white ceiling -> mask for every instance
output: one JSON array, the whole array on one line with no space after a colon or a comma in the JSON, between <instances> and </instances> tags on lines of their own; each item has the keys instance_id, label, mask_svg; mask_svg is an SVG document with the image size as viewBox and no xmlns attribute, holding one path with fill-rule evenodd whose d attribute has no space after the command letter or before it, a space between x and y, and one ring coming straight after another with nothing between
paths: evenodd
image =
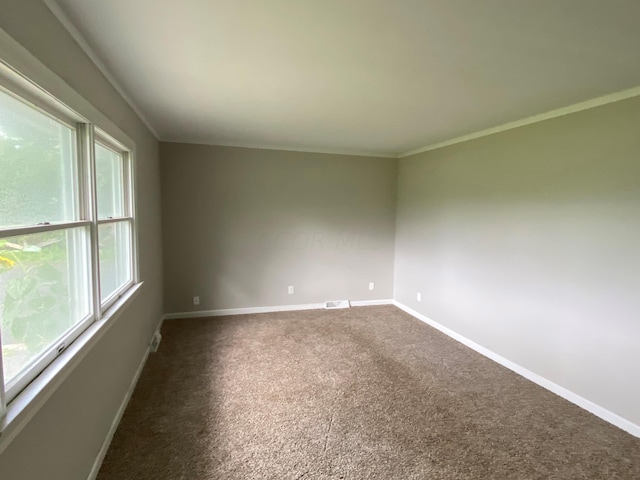
<instances>
[{"instance_id":1,"label":"white ceiling","mask_svg":"<svg viewBox=\"0 0 640 480\"><path fill-rule=\"evenodd\" d=\"M162 0L56 0L112 76L159 134L160 140L322 151L356 152L393 155L640 85L640 1L634 0Z\"/></svg>"}]
</instances>

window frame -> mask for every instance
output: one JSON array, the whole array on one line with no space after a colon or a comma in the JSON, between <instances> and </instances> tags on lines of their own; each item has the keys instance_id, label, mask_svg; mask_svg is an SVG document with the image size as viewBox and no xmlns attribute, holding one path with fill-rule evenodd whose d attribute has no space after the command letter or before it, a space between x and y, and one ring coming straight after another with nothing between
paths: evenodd
<instances>
[{"instance_id":1,"label":"window frame","mask_svg":"<svg viewBox=\"0 0 640 480\"><path fill-rule=\"evenodd\" d=\"M13 402L22 403L21 410L31 402L16 402L23 392L40 377L47 377L46 372L83 333L93 330L94 337L98 332L92 326L110 320L136 293L140 286L135 195L135 144L103 115L66 85L60 85L57 77L40 64L34 64L31 59L25 65L40 72L59 91L57 95L53 95L22 74L4 58L16 52L18 60L24 60L20 54L20 47L12 46L7 56L4 46L0 48L0 91L75 131L76 153L73 166L76 197L74 207L77 211L76 220L0 228L0 238L20 235L79 228L86 228L86 245L81 252L88 257L89 305L90 313L71 327L58 340L42 351L26 370L5 385L4 377L3 356L0 348L0 440L4 440L7 419L2 420ZM119 217L112 221L125 221L130 223L130 245L131 279L101 303L100 296L100 279L98 241L98 227L100 223L98 219L95 173L95 142L114 150L123 156L123 188L126 217ZM71 98L84 114L68 106L61 98L67 101ZM0 29L0 41L6 35ZM80 343L86 346L90 338Z\"/></svg>"},{"instance_id":2,"label":"window frame","mask_svg":"<svg viewBox=\"0 0 640 480\"><path fill-rule=\"evenodd\" d=\"M92 158L92 167L94 186L96 181L95 150L95 145L99 145L122 157L123 165L123 216L104 219L99 218L96 202L95 216L97 225L95 239L97 249L99 241L99 227L106 224L119 223L129 223L129 250L131 254L129 259L131 276L130 280L108 296L103 302L101 298L99 274L97 279L98 289L97 299L100 304L100 309L102 314L106 311L128 290L138 281L137 243L135 239L137 238L135 227L135 198L133 181L135 177L133 167L132 152L98 128L94 128L94 152ZM97 190L95 197L97 202ZM99 251L97 257L99 262Z\"/></svg>"}]
</instances>

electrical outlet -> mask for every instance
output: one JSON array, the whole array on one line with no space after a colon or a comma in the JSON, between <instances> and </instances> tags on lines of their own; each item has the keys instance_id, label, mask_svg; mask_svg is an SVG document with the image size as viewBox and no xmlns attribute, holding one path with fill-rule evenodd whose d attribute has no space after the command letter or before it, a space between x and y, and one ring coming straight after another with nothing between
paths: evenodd
<instances>
[{"instance_id":1,"label":"electrical outlet","mask_svg":"<svg viewBox=\"0 0 640 480\"><path fill-rule=\"evenodd\" d=\"M422 298L422 296L420 292L417 292L417 301L420 302L421 302Z\"/></svg>"},{"instance_id":2,"label":"electrical outlet","mask_svg":"<svg viewBox=\"0 0 640 480\"><path fill-rule=\"evenodd\" d=\"M294 294L294 286L288 286L288 294L290 295Z\"/></svg>"},{"instance_id":3,"label":"electrical outlet","mask_svg":"<svg viewBox=\"0 0 640 480\"><path fill-rule=\"evenodd\" d=\"M374 282L370 282L368 288L371 291L373 291L375 287L375 286Z\"/></svg>"},{"instance_id":4,"label":"electrical outlet","mask_svg":"<svg viewBox=\"0 0 640 480\"><path fill-rule=\"evenodd\" d=\"M194 296L193 299L193 305L199 305L200 303L200 301L199 296Z\"/></svg>"}]
</instances>

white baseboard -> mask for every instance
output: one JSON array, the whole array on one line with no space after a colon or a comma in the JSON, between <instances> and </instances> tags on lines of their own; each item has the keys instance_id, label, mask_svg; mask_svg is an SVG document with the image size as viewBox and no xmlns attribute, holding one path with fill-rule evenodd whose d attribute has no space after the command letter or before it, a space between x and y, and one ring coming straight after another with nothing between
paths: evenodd
<instances>
[{"instance_id":1,"label":"white baseboard","mask_svg":"<svg viewBox=\"0 0 640 480\"><path fill-rule=\"evenodd\" d=\"M316 303L312 304L286 305L277 306L257 307L226 309L197 311L187 312L169 313L164 315L163 320L195 318L225 316L246 314L265 313L306 310L319 309L324 309L324 303Z\"/></svg>"},{"instance_id":2,"label":"white baseboard","mask_svg":"<svg viewBox=\"0 0 640 480\"><path fill-rule=\"evenodd\" d=\"M275 306L257 307L211 310L171 313L165 314L162 320L196 318L223 316L240 315L245 314L268 313L290 311L297 311L319 309L325 309L325 303L314 303L310 304L286 305ZM382 300L350 301L350 305L355 306L391 305L394 301L390 299L384 299Z\"/></svg>"},{"instance_id":3,"label":"white baseboard","mask_svg":"<svg viewBox=\"0 0 640 480\"><path fill-rule=\"evenodd\" d=\"M143 358L133 378L116 415L112 423L109 431L99 451L87 480L95 480L97 477L105 457L113 439L115 433L119 425L138 382L150 353L150 348L147 348Z\"/></svg>"},{"instance_id":4,"label":"white baseboard","mask_svg":"<svg viewBox=\"0 0 640 480\"><path fill-rule=\"evenodd\" d=\"M394 300L393 304L410 315L438 330L457 341L529 380L584 409L613 425L640 439L640 426L610 411L527 369L488 349L457 333L399 302Z\"/></svg>"},{"instance_id":5,"label":"white baseboard","mask_svg":"<svg viewBox=\"0 0 640 480\"><path fill-rule=\"evenodd\" d=\"M352 307L368 306L389 305L393 305L394 304L394 300L390 299L381 299L377 300L373 300L355 301L350 301L350 303Z\"/></svg>"}]
</instances>

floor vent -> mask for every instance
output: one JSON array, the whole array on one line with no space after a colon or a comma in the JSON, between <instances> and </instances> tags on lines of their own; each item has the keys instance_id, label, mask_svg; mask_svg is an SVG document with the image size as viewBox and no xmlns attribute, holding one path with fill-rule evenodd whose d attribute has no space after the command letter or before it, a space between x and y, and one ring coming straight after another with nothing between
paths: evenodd
<instances>
[{"instance_id":1,"label":"floor vent","mask_svg":"<svg viewBox=\"0 0 640 480\"><path fill-rule=\"evenodd\" d=\"M339 300L337 301L329 301L325 302L325 308L328 309L341 309L350 308L350 304L348 300Z\"/></svg>"}]
</instances>

